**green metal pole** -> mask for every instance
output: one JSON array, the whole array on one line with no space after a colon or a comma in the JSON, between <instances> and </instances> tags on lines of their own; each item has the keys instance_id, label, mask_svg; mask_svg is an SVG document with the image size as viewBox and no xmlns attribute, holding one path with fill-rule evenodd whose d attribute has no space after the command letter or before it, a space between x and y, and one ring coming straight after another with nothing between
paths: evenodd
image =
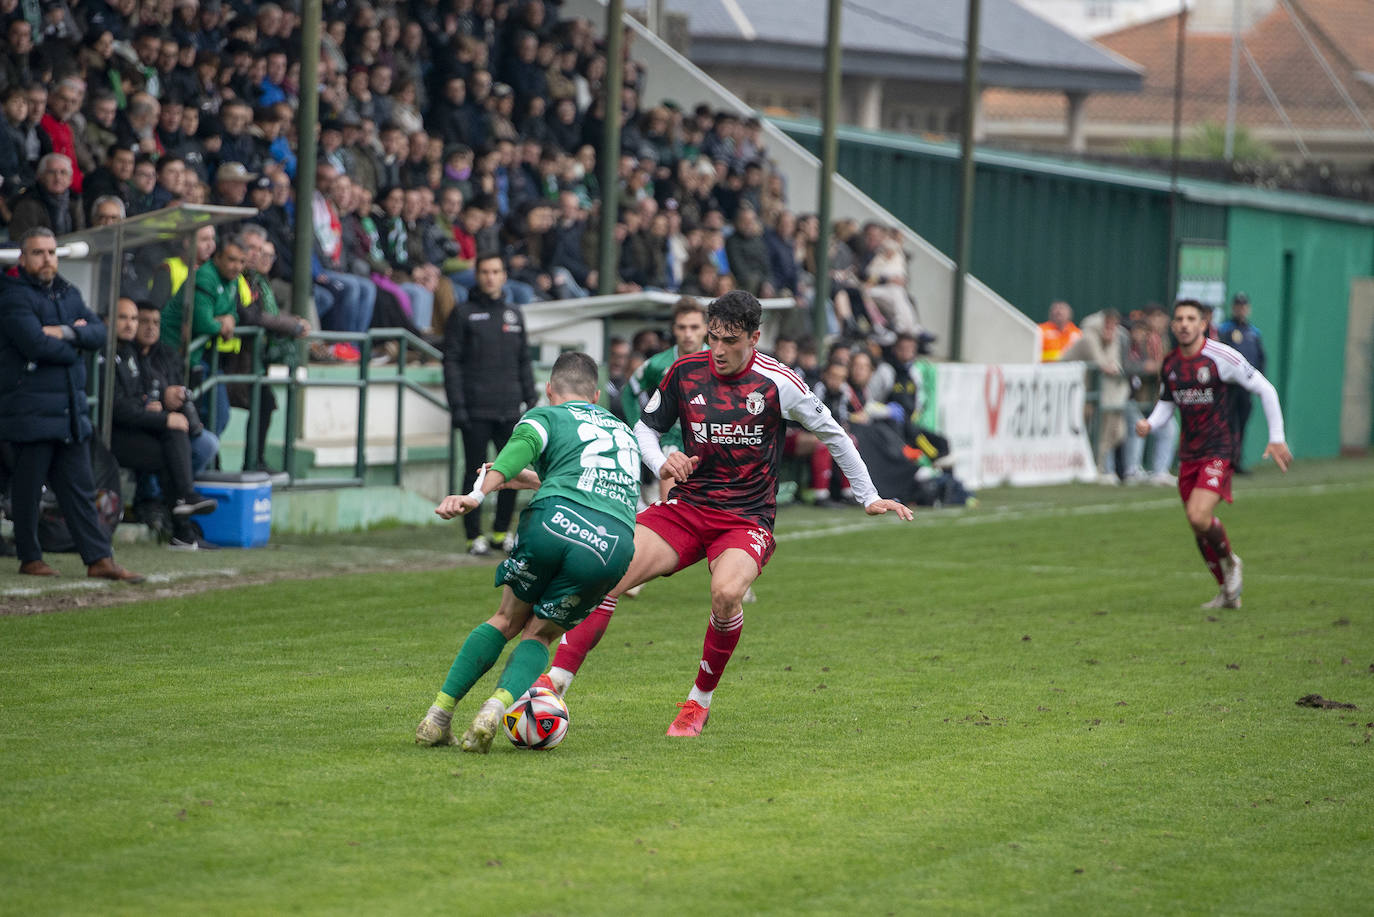
<instances>
[{"instance_id":1,"label":"green metal pole","mask_svg":"<svg viewBox=\"0 0 1374 917\"><path fill-rule=\"evenodd\" d=\"M302 43L297 131L298 144L297 157L294 268L292 282L292 313L298 316L309 316L314 278L311 269L313 245L312 201L316 178L316 130L319 104L318 83L322 0L304 0L302 7L301 39Z\"/></svg>"},{"instance_id":2,"label":"green metal pole","mask_svg":"<svg viewBox=\"0 0 1374 917\"><path fill-rule=\"evenodd\" d=\"M979 96L979 39L981 8L981 0L969 0L964 75L964 108L961 138L960 205L957 215L954 286L951 316L950 359L957 361L962 359L962 346L966 280L972 251L973 236L972 232L975 176L974 157L974 136L978 114Z\"/></svg>"},{"instance_id":3,"label":"green metal pole","mask_svg":"<svg viewBox=\"0 0 1374 917\"><path fill-rule=\"evenodd\" d=\"M828 0L828 12L820 170L818 194L819 239L817 243L815 289L813 305L813 334L819 352L826 337L827 325L827 309L831 294L829 257L830 229L832 218L833 180L837 159L837 141L836 136L839 100L841 89L841 63L842 55L841 22L842 0Z\"/></svg>"},{"instance_id":4,"label":"green metal pole","mask_svg":"<svg viewBox=\"0 0 1374 917\"><path fill-rule=\"evenodd\" d=\"M606 42L607 70L605 84L605 103L600 170L601 198L601 221L599 229L599 294L606 295L614 293L617 268L614 233L618 207L618 176L621 129L621 96L623 84L623 31L624 0L609 0L607 7Z\"/></svg>"}]
</instances>

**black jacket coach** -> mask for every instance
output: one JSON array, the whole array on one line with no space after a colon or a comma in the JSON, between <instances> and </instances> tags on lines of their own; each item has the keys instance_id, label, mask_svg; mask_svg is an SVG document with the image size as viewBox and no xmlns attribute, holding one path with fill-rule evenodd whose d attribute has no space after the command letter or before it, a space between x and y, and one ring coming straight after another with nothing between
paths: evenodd
<instances>
[{"instance_id":1,"label":"black jacket coach","mask_svg":"<svg viewBox=\"0 0 1374 917\"><path fill-rule=\"evenodd\" d=\"M464 427L471 420L515 420L522 412L522 406L533 407L537 400L524 318L519 307L475 291L469 301L456 306L445 325L443 345L445 386L454 427Z\"/></svg>"},{"instance_id":2,"label":"black jacket coach","mask_svg":"<svg viewBox=\"0 0 1374 917\"><path fill-rule=\"evenodd\" d=\"M12 442L83 442L91 436L92 428L86 398L87 371L83 351L99 351L105 344L106 328L101 320L85 306L77 289L59 275L46 287L36 278L21 270L17 278L0 278L0 439ZM71 328L71 336L59 339L44 334L42 327L56 325ZM76 328L74 323L84 318L86 324Z\"/></svg>"}]
</instances>

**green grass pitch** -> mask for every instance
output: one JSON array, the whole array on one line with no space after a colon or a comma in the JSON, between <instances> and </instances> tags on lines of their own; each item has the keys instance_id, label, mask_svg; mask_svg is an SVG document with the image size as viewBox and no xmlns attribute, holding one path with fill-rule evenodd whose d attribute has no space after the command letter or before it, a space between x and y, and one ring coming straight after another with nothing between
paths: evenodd
<instances>
[{"instance_id":1,"label":"green grass pitch","mask_svg":"<svg viewBox=\"0 0 1374 917\"><path fill-rule=\"evenodd\" d=\"M910 914L1369 913L1374 891L1374 461L1310 463L1283 478L1271 469L1237 482L1237 504L1221 512L1246 569L1245 608L1208 613L1197 606L1214 594L1172 489L1079 487L987 492L977 510L923 513L908 526L851 511L787 509L779 519L780 540L701 738L669 740L662 735L693 679L707 613L705 572L696 569L651 585L622 609L570 692L571 732L554 752L518 752L501 739L488 757L413 747L412 734L466 632L495 607L489 564L275 582L110 607L0 618L0 914ZM456 552L457 528L281 541L275 562L321 565L362 547L376 559L440 540ZM1358 710L1297 707L1307 694L1358 705ZM494 683L494 673L458 709L460 727ZM211 562L249 568L256 552L219 552ZM168 554L123 552L148 570Z\"/></svg>"}]
</instances>

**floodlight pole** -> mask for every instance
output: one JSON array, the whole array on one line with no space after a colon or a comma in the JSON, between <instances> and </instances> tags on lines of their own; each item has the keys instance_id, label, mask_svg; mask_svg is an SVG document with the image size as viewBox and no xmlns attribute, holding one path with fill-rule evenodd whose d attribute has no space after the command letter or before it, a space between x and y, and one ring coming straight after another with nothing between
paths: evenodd
<instances>
[{"instance_id":1,"label":"floodlight pole","mask_svg":"<svg viewBox=\"0 0 1374 917\"><path fill-rule=\"evenodd\" d=\"M1186 0L1181 0L1176 37L1170 182L1168 214L1169 225L1168 266L1168 286L1166 293L1171 304L1177 297L1178 277L1178 225L1177 212L1178 208L1182 121L1182 111L1184 96L1185 56L1188 9Z\"/></svg>"},{"instance_id":2,"label":"floodlight pole","mask_svg":"<svg viewBox=\"0 0 1374 917\"><path fill-rule=\"evenodd\" d=\"M837 162L837 136L838 107L842 76L842 46L841 23L842 0L828 0L827 34L818 202L819 237L815 255L816 270L813 305L813 332L817 348L821 348L827 334L827 310L831 293L829 252L833 197L833 178Z\"/></svg>"},{"instance_id":3,"label":"floodlight pole","mask_svg":"<svg viewBox=\"0 0 1374 917\"><path fill-rule=\"evenodd\" d=\"M951 314L950 359L956 361L962 360L962 344L965 304L965 291L972 250L975 177L974 142L979 102L979 40L981 9L981 0L969 0L964 67L964 106L961 136L960 201L956 222L954 283Z\"/></svg>"},{"instance_id":4,"label":"floodlight pole","mask_svg":"<svg viewBox=\"0 0 1374 917\"><path fill-rule=\"evenodd\" d=\"M599 230L599 277L598 292L602 295L614 294L618 273L614 234L618 208L618 188L619 152L621 137L621 101L624 69L624 0L609 0L607 7L606 42L607 71L604 83L605 99L600 169L601 215Z\"/></svg>"},{"instance_id":5,"label":"floodlight pole","mask_svg":"<svg viewBox=\"0 0 1374 917\"><path fill-rule=\"evenodd\" d=\"M304 0L302 7L301 38L302 46L297 127L297 153L295 229L291 308L294 316L310 315L314 278L311 265L314 244L313 223L313 195L316 182L316 127L318 120L319 59L322 0Z\"/></svg>"}]
</instances>

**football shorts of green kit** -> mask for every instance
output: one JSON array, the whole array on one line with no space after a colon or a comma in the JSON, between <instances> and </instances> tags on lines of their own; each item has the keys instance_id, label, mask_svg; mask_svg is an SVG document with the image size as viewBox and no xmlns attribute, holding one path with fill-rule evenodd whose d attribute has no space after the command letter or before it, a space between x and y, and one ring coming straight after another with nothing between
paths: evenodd
<instances>
[{"instance_id":1,"label":"football shorts of green kit","mask_svg":"<svg viewBox=\"0 0 1374 917\"><path fill-rule=\"evenodd\" d=\"M613 516L561 498L552 497L531 503L521 515L515 551L496 568L495 585L509 585L516 597L532 605L534 614L569 630L582 621L623 577L634 554L634 530Z\"/></svg>"}]
</instances>

